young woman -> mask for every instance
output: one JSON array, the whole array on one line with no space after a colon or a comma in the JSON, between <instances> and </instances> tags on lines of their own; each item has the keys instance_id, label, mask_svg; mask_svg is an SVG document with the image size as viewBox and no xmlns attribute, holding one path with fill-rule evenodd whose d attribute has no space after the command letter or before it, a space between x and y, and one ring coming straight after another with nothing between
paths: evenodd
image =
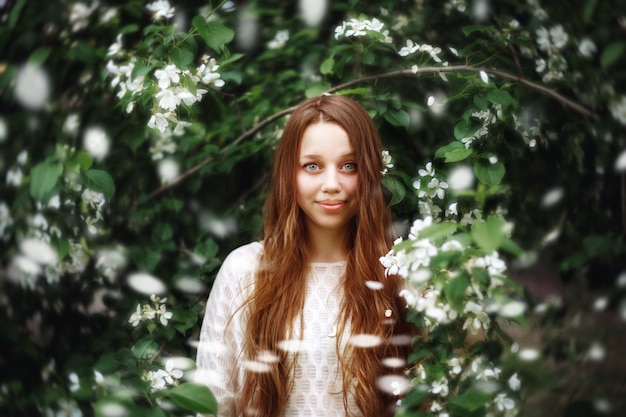
<instances>
[{"instance_id":1,"label":"young woman","mask_svg":"<svg viewBox=\"0 0 626 417\"><path fill-rule=\"evenodd\" d=\"M401 283L397 276L386 276L379 260L392 246L391 218L381 184L382 154L381 142L374 124L366 111L351 98L327 95L305 100L290 116L276 151L272 182L264 213L264 239L235 249L225 260L218 274L208 300L197 355L198 379L209 386L217 398L220 417L242 416L355 416L378 417L393 414L398 397L383 383L386 375L401 374L408 347L406 341L405 304L399 295Z\"/></svg>"}]
</instances>

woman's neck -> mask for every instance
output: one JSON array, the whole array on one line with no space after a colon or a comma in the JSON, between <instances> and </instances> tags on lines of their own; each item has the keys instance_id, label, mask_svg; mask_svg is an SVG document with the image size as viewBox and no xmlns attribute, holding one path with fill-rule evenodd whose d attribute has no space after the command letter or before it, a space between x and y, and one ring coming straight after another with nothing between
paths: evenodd
<instances>
[{"instance_id":1,"label":"woman's neck","mask_svg":"<svg viewBox=\"0 0 626 417\"><path fill-rule=\"evenodd\" d=\"M347 260L348 255L346 247L346 239L347 231L329 231L317 230L316 232L310 231L308 238L309 238L311 262L328 263L338 262Z\"/></svg>"}]
</instances>

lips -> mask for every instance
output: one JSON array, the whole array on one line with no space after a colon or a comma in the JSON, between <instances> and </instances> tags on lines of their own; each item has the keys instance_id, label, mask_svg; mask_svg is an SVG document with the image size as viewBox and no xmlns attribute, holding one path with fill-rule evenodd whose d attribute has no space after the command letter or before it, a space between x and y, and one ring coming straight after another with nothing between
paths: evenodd
<instances>
[{"instance_id":1,"label":"lips","mask_svg":"<svg viewBox=\"0 0 626 417\"><path fill-rule=\"evenodd\" d=\"M332 212L341 210L345 204L345 202L340 200L324 200L322 201L318 201L318 204L326 211Z\"/></svg>"}]
</instances>

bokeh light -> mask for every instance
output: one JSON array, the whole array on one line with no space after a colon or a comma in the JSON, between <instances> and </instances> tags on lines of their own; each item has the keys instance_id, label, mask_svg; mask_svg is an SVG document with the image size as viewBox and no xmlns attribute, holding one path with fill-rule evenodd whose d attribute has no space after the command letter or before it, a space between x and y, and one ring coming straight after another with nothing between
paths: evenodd
<instances>
[{"instance_id":1,"label":"bokeh light","mask_svg":"<svg viewBox=\"0 0 626 417\"><path fill-rule=\"evenodd\" d=\"M148 273L144 272L131 273L127 278L128 285L136 291L148 295L153 295L151 294L162 295L167 292L167 288L165 284L159 279Z\"/></svg>"},{"instance_id":2,"label":"bokeh light","mask_svg":"<svg viewBox=\"0 0 626 417\"><path fill-rule=\"evenodd\" d=\"M384 375L377 380L377 387L383 392L392 395L396 396L400 396L404 394L409 391L410 385L408 380L406 377L399 375Z\"/></svg>"},{"instance_id":3,"label":"bokeh light","mask_svg":"<svg viewBox=\"0 0 626 417\"><path fill-rule=\"evenodd\" d=\"M449 185L451 190L456 191L460 191L468 189L472 187L475 180L475 176L472 168L467 165L460 165L453 168L450 173L447 181Z\"/></svg>"},{"instance_id":4,"label":"bokeh light","mask_svg":"<svg viewBox=\"0 0 626 417\"><path fill-rule=\"evenodd\" d=\"M102 160L108 155L110 147L110 140L105 130L97 125L86 129L83 136L83 145L85 150L97 160Z\"/></svg>"},{"instance_id":5,"label":"bokeh light","mask_svg":"<svg viewBox=\"0 0 626 417\"><path fill-rule=\"evenodd\" d=\"M21 67L15 79L15 97L20 104L27 109L32 110L39 110L43 108L48 101L51 90L50 81L48 75L41 66L28 64Z\"/></svg>"},{"instance_id":6,"label":"bokeh light","mask_svg":"<svg viewBox=\"0 0 626 417\"><path fill-rule=\"evenodd\" d=\"M356 347L363 348L372 348L378 346L382 343L382 338L379 336L371 334L355 334L349 338L348 343Z\"/></svg>"},{"instance_id":7,"label":"bokeh light","mask_svg":"<svg viewBox=\"0 0 626 417\"><path fill-rule=\"evenodd\" d=\"M302 18L306 25L310 27L316 27L320 25L326 14L328 6L328 0L299 0L299 9L302 15Z\"/></svg>"}]
</instances>

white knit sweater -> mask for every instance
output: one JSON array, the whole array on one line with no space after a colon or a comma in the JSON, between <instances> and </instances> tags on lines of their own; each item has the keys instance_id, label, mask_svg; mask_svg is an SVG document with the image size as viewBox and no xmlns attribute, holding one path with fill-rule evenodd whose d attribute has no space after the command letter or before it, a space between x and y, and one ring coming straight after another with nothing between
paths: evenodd
<instances>
[{"instance_id":1,"label":"white knit sweater","mask_svg":"<svg viewBox=\"0 0 626 417\"><path fill-rule=\"evenodd\" d=\"M218 400L218 417L234 417L243 415L239 399L245 369L262 371L272 359L272 352L259 352L256 358L244 358L243 351L245 312L239 308L251 292L255 273L263 247L259 241L240 247L228 255L219 271L209 296L201 331L197 355L197 381L207 384ZM309 274L307 292L303 313L304 335L284 344L283 349L299 351L293 387L284 413L284 417L298 417L345 416L342 392L341 374L336 353L336 338L329 337L338 312L342 291L338 283L345 272L346 262L310 264L313 274ZM358 416L356 405L351 400L350 409ZM299 322L293 327L299 330Z\"/></svg>"}]
</instances>

